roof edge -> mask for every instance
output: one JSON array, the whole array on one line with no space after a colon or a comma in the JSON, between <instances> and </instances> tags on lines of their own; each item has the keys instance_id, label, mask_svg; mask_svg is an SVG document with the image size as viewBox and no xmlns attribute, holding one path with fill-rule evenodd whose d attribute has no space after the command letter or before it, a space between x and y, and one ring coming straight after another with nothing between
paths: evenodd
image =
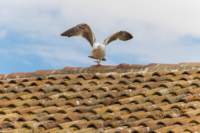
<instances>
[{"instance_id":1,"label":"roof edge","mask_svg":"<svg viewBox=\"0 0 200 133\"><path fill-rule=\"evenodd\" d=\"M188 63L170 64L160 64L152 63L150 64L143 65L141 64L120 64L115 66L113 65L103 65L99 66L95 65L88 67L82 68L84 67L64 67L63 69L57 70L40 70L33 72L26 72L6 74L0 74L0 79L8 79L19 78L34 77L50 75L63 74L71 74L90 73L100 73L119 72L142 72L142 73L146 72L165 71L173 71L182 70L180 71L195 70L200 71L200 63Z\"/></svg>"}]
</instances>

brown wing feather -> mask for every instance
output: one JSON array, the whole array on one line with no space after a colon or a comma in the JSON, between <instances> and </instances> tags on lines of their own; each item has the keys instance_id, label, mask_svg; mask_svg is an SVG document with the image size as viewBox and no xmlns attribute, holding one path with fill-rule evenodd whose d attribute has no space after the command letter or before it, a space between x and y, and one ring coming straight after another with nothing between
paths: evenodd
<instances>
[{"instance_id":1,"label":"brown wing feather","mask_svg":"<svg viewBox=\"0 0 200 133\"><path fill-rule=\"evenodd\" d=\"M88 26L90 25L84 24L78 24L80 25L76 25L76 26L69 29L61 34L61 36L68 36L66 37L78 36L80 35L86 39L91 45L92 47L95 41L95 37L90 27Z\"/></svg>"},{"instance_id":2,"label":"brown wing feather","mask_svg":"<svg viewBox=\"0 0 200 133\"><path fill-rule=\"evenodd\" d=\"M104 44L107 45L113 41L117 40L118 39L124 41L126 41L132 39L133 37L129 32L125 31L120 31L118 32L117 32L110 36L104 40Z\"/></svg>"}]
</instances>

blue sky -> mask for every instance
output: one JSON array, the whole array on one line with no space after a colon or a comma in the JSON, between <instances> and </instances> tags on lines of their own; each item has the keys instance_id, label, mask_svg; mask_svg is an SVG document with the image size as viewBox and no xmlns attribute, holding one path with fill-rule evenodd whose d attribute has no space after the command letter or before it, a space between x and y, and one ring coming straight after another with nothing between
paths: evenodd
<instances>
[{"instance_id":1,"label":"blue sky","mask_svg":"<svg viewBox=\"0 0 200 133\"><path fill-rule=\"evenodd\" d=\"M88 58L91 49L88 43L83 39L78 37L72 38L66 38L60 37L60 33L75 25L82 23L88 23L92 28L96 35L97 41L102 41L111 34L119 30L126 30L134 34L134 39L126 42L122 42L118 41L114 42L107 47L107 61L103 64L118 64L122 63L137 64L160 63L200 62L200 15L199 0L167 0L156 0L152 1L142 0L123 0L119 1L113 0L56 0L0 0L0 54L1 58L0 67L0 73L27 72L45 69L60 69L66 66L81 66L85 67L95 64L94 61Z\"/></svg>"}]
</instances>

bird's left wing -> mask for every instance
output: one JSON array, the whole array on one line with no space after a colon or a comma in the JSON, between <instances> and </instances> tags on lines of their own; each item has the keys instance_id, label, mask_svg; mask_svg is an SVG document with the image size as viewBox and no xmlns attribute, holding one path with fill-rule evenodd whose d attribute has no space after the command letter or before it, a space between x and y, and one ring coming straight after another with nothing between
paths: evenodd
<instances>
[{"instance_id":1,"label":"bird's left wing","mask_svg":"<svg viewBox=\"0 0 200 133\"><path fill-rule=\"evenodd\" d=\"M96 41L95 36L90 27L89 26L89 25L82 23L84 24L80 24L73 27L62 33L61 36L66 36L70 37L75 36L81 36L85 38L90 44L92 47L95 41Z\"/></svg>"},{"instance_id":2,"label":"bird's left wing","mask_svg":"<svg viewBox=\"0 0 200 133\"><path fill-rule=\"evenodd\" d=\"M113 41L117 40L118 39L124 41L126 41L132 39L133 37L129 32L125 31L120 31L118 32L117 32L110 36L104 40L104 44L107 45Z\"/></svg>"}]
</instances>

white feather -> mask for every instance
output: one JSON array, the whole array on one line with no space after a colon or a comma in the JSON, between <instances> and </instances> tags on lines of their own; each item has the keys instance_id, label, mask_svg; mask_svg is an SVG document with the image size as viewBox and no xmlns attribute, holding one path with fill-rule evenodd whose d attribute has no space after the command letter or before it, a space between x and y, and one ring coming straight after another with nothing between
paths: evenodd
<instances>
[{"instance_id":1,"label":"white feather","mask_svg":"<svg viewBox=\"0 0 200 133\"><path fill-rule=\"evenodd\" d=\"M105 45L100 43L94 43L92 50L92 56L97 59L101 60L105 58Z\"/></svg>"}]
</instances>

